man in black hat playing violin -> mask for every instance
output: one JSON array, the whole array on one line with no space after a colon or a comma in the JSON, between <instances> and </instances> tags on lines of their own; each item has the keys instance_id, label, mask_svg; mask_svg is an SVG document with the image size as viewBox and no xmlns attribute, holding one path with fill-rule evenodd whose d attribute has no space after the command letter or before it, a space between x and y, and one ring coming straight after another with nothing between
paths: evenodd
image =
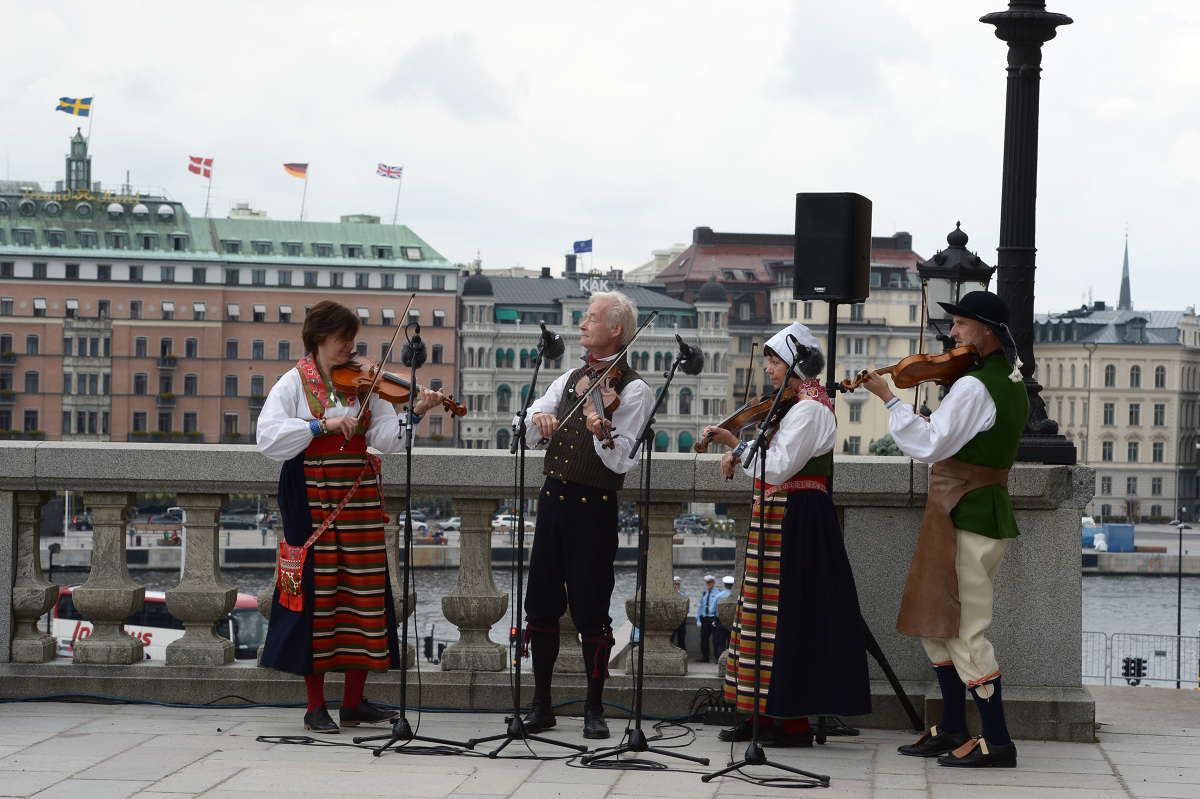
<instances>
[{"instance_id":1,"label":"man in black hat playing violin","mask_svg":"<svg viewBox=\"0 0 1200 799\"><path fill-rule=\"evenodd\" d=\"M631 299L617 292L598 292L593 295L580 329L580 341L588 354L583 365L560 376L529 408L528 445L546 448L543 470L546 478L540 493L525 608L535 684L530 713L523 719L526 732L535 733L556 725L551 702L551 679L559 648L559 619L569 607L572 621L580 634L588 682L584 714L584 737L602 739L610 736L603 714L602 693L613 638L609 610L614 583L613 566L618 545L618 496L625 475L636 463L631 451L654 405L654 392L620 355L636 330L637 310ZM614 361L618 361L604 381L605 392L592 392L611 413L611 419L603 419L592 399L579 403L588 388Z\"/></svg>"},{"instance_id":2,"label":"man in black hat playing violin","mask_svg":"<svg viewBox=\"0 0 1200 799\"><path fill-rule=\"evenodd\" d=\"M870 371L862 384L890 408L890 432L901 450L914 459L932 464L925 514L907 580L897 626L902 633L919 636L935 671L943 699L942 719L914 744L899 747L900 754L938 758L939 765L966 767L1016 767L1016 748L1008 733L1003 709L1000 668L986 632L992 621L993 583L1009 540L1019 535L1006 483L1030 409L1008 323L1009 311L1003 300L988 291L974 291L962 297L958 304L938 303L954 317L950 334L958 346L974 346L979 352L979 363L956 380L938 408L927 418L916 414L895 396L882 376ZM981 735L968 738L965 714L965 690L971 691L981 719Z\"/></svg>"}]
</instances>

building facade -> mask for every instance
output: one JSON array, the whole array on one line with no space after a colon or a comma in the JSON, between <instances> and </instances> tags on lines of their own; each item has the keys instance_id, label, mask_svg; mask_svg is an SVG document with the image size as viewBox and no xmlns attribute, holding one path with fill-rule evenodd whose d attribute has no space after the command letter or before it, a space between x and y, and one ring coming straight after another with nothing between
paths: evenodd
<instances>
[{"instance_id":1,"label":"building facade","mask_svg":"<svg viewBox=\"0 0 1200 799\"><path fill-rule=\"evenodd\" d=\"M723 417L728 410L726 301L685 303L647 285L625 283L616 273L603 275L577 273L569 262L569 277L553 278L548 267L537 277L490 277L478 272L467 277L463 285L460 314L460 383L469 413L462 421L462 445L471 448L508 448L511 442L511 423L529 391L533 359L541 336L539 322L561 335L566 347L564 357L543 365L534 392L539 396L559 374L578 365L584 355L577 331L594 291L619 291L632 299L639 309L639 325L655 310L659 315L631 346L628 361L656 391L665 383L664 375L679 352L675 336L677 332L690 345L699 345L706 355L704 371L693 377L677 371L665 404L655 418L655 451L690 451L701 427Z\"/></svg>"},{"instance_id":2,"label":"building facade","mask_svg":"<svg viewBox=\"0 0 1200 799\"><path fill-rule=\"evenodd\" d=\"M281 221L243 213L231 218L192 217L181 203L162 196L111 192L92 182L86 140L77 132L67 159L66 179L50 191L31 181L0 181L0 436L75 440L173 440L183 442L252 442L258 413L269 387L304 354L299 333L308 307L330 298L356 311L361 321L359 351L379 361L413 293L409 321L419 321L430 355L419 381L455 391L458 269L407 227L379 224L378 216L346 215L340 223ZM454 442L453 418L434 413L421 431L429 444Z\"/></svg>"}]
</instances>

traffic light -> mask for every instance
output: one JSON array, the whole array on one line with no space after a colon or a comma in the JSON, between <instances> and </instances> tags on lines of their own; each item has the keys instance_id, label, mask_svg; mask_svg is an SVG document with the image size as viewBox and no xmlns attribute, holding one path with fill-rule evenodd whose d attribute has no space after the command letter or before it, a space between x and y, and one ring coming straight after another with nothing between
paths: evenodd
<instances>
[{"instance_id":1,"label":"traffic light","mask_svg":"<svg viewBox=\"0 0 1200 799\"><path fill-rule=\"evenodd\" d=\"M1147 672L1146 669L1146 662L1144 658L1134 658L1135 671L1135 675L1139 680L1146 677Z\"/></svg>"},{"instance_id":2,"label":"traffic light","mask_svg":"<svg viewBox=\"0 0 1200 799\"><path fill-rule=\"evenodd\" d=\"M1146 659L1138 657L1124 657L1122 663L1122 676L1130 686L1137 686L1146 676Z\"/></svg>"}]
</instances>

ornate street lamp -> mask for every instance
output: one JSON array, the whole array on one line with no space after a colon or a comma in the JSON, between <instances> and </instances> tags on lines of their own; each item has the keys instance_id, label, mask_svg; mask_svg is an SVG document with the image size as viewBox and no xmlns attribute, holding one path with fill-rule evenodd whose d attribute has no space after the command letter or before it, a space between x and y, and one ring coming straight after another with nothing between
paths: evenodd
<instances>
[{"instance_id":1,"label":"ornate street lamp","mask_svg":"<svg viewBox=\"0 0 1200 799\"><path fill-rule=\"evenodd\" d=\"M1039 384L1034 378L1036 366L1033 350L1033 325L1038 129L1042 45L1056 36L1056 27L1073 23L1069 16L1046 11L1044 0L1010 0L1008 10L986 14L979 21L996 26L995 35L1008 44L1007 80L997 292L1010 308L1010 328L1023 364L1022 371L1030 399L1030 415L1018 454L1018 460L1055 464L1075 464L1076 456L1074 445L1058 433L1058 423L1048 417Z\"/></svg>"},{"instance_id":2,"label":"ornate street lamp","mask_svg":"<svg viewBox=\"0 0 1200 799\"><path fill-rule=\"evenodd\" d=\"M956 228L947 235L947 249L939 251L930 259L917 265L917 270L926 289L928 318L926 322L937 334L945 349L951 348L953 343L948 334L950 327L949 316L937 302L957 303L961 296L972 291L987 289L995 269L987 265L978 255L967 250L968 235L961 229L961 222L956 222Z\"/></svg>"}]
</instances>

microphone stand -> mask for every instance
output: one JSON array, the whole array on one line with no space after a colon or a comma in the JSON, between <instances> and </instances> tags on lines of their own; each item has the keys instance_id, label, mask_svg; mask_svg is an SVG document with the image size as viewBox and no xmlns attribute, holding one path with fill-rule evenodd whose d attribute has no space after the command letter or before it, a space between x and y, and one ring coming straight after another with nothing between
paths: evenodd
<instances>
[{"instance_id":1,"label":"microphone stand","mask_svg":"<svg viewBox=\"0 0 1200 799\"><path fill-rule=\"evenodd\" d=\"M416 735L406 717L408 679L408 621L410 613L409 604L413 538L411 511L412 485L412 455L414 422L413 418L418 388L416 377L417 369L424 363L426 356L424 344L420 337L420 327L417 323L412 339L403 351L402 360L411 369L409 402L406 411L408 415L407 440L405 451L405 518L402 548L403 553L402 582L402 613L400 646L404 662L400 677L400 715L393 720L391 735L353 737L354 744L387 739L385 743L373 749L373 755L377 757L398 742L420 741L472 749L471 743Z\"/></svg>"},{"instance_id":2,"label":"microphone stand","mask_svg":"<svg viewBox=\"0 0 1200 799\"><path fill-rule=\"evenodd\" d=\"M502 750L515 740L532 741L573 749L579 752L587 752L587 747L560 741L526 732L522 715L521 698L522 659L520 649L523 643L523 588L525 553L524 547L525 535L524 515L525 501L525 490L526 438L528 409L536 392L537 381L543 359L547 339L543 338L538 345L534 359L531 382L514 425L514 437L510 447L510 454L517 454L516 467L518 474L518 499L516 517L517 535L514 556L516 560L516 574L515 597L512 607L515 611L517 648L512 686L513 714L504 733L469 740L466 745L471 749L478 744L501 740L501 744L487 755L491 759L497 758Z\"/></svg>"},{"instance_id":3,"label":"microphone stand","mask_svg":"<svg viewBox=\"0 0 1200 799\"><path fill-rule=\"evenodd\" d=\"M628 752L648 752L708 765L709 758L687 755L663 748L650 746L642 728L643 710L645 624L647 599L646 586L648 561L649 535L648 524L652 458L653 447L647 445L644 449L640 491L641 511L640 515L635 596L639 637L636 645L637 657L634 675L634 699L633 728L628 729L623 743L583 757L580 763L587 765L602 759L616 757ZM642 445L653 439L654 417L666 397L675 373L685 359L682 351L673 362L642 430L635 441L629 457L634 457Z\"/></svg>"},{"instance_id":4,"label":"microphone stand","mask_svg":"<svg viewBox=\"0 0 1200 799\"><path fill-rule=\"evenodd\" d=\"M744 461L749 465L758 456L758 476L759 540L754 556L755 572L758 576L758 585L755 598L754 625L756 631L754 653L754 683L752 724L752 737L741 760L731 763L725 768L701 776L702 782L708 782L715 778L744 767L764 765L808 778L814 782L803 787L828 787L831 777L806 771L769 760L759 740L761 657L762 638L761 617L765 591L765 578L762 567L762 555L765 544L766 467L764 451L767 445L769 424L774 420L784 389L802 358L804 350L798 346L785 378L776 391L770 411L763 418L759 425L756 439L747 451Z\"/></svg>"}]
</instances>

